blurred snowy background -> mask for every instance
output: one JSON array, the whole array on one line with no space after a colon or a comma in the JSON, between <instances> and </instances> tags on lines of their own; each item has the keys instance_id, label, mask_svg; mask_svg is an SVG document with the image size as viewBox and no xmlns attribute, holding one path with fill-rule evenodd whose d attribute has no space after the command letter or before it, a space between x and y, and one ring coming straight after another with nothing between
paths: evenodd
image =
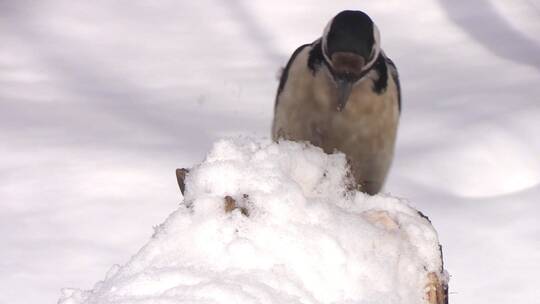
<instances>
[{"instance_id":1,"label":"blurred snowy background","mask_svg":"<svg viewBox=\"0 0 540 304\"><path fill-rule=\"evenodd\" d=\"M268 138L279 69L298 45L312 41L320 35L328 20L342 9L361 9L371 15L381 30L383 48L400 68L404 99L397 154L385 191L406 199L432 219L444 247L446 267L451 275L450 303L532 303L540 298L540 201L540 0L490 1L486 0L328 1L199 0L194 1L30 1L5 0L0 2L0 283L0 303L55 303L62 287L91 288L114 263L124 264L150 237L153 225L160 224L181 200L173 169L187 167L201 161L214 141L225 136L246 135Z\"/></svg>"}]
</instances>

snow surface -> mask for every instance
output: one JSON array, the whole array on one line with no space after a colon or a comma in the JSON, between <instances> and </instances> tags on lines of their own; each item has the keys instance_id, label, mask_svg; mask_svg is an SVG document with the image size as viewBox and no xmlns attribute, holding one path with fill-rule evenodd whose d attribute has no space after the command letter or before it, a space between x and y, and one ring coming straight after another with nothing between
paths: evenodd
<instances>
[{"instance_id":1,"label":"snow surface","mask_svg":"<svg viewBox=\"0 0 540 304\"><path fill-rule=\"evenodd\" d=\"M539 300L540 244L540 176L540 55L540 3L536 0L439 0L381 1L371 0L311 1L258 0L134 1L0 0L0 283L0 304L55 303L63 287L91 288L113 264L124 264L152 235L152 226L162 222L181 202L173 169L199 163L215 141L221 137L242 134L260 137L269 136L277 72L298 45L315 40L331 17L342 9L362 9L371 15L380 29L382 47L398 66L403 86L403 106L395 160L384 191L406 198L417 209L429 216L438 232L445 256L445 266L451 274L450 303L535 303Z\"/></svg>"},{"instance_id":2,"label":"snow surface","mask_svg":"<svg viewBox=\"0 0 540 304\"><path fill-rule=\"evenodd\" d=\"M292 142L267 143L245 139L218 141L203 163L192 169L186 181L187 192L182 205L157 227L151 240L124 266L116 266L108 272L107 278L90 291L66 290L60 304L93 303L368 303L391 303L412 304L421 303L426 291L428 272L443 274L437 235L430 222L415 210L396 198L380 196L374 197L347 189L351 183L345 156L341 154L327 155L320 148ZM225 212L224 196L231 196L248 216L238 208L231 212Z\"/></svg>"}]
</instances>

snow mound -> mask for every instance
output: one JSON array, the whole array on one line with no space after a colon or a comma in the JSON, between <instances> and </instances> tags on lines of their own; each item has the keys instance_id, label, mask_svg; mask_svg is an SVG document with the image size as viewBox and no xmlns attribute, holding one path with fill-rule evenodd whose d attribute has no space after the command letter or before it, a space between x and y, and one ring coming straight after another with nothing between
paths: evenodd
<instances>
[{"instance_id":1,"label":"snow mound","mask_svg":"<svg viewBox=\"0 0 540 304\"><path fill-rule=\"evenodd\" d=\"M427 219L400 199L382 195L370 196L348 189L348 175L346 160L343 154L326 155L321 149L304 144L289 142L274 143L241 138L217 141L204 162L192 169L187 178L184 202L158 227L149 242L123 266L114 266L103 280L90 291L64 289L59 304L91 303L386 303L422 303L425 299L428 272L443 273L437 234ZM224 211L224 199L227 195L236 202L233 210Z\"/></svg>"}]
</instances>

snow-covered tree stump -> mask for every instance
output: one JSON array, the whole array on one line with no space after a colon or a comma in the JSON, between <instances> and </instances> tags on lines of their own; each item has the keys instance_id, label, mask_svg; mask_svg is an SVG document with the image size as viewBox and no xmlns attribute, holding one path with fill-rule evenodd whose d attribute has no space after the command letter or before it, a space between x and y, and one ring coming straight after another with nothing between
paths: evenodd
<instances>
[{"instance_id":1,"label":"snow-covered tree stump","mask_svg":"<svg viewBox=\"0 0 540 304\"><path fill-rule=\"evenodd\" d=\"M447 276L443 268L442 255L436 232L427 217L399 199L384 195L370 196L351 189L344 154L328 155L318 148L293 142L265 143L243 139L218 141L203 163L189 170L179 169L176 173L183 200L179 208L157 227L151 240L126 265L113 267L105 279L89 291L65 289L59 304L108 303L247 303L276 303L315 304L365 302L381 304L447 304Z\"/></svg>"},{"instance_id":2,"label":"snow-covered tree stump","mask_svg":"<svg viewBox=\"0 0 540 304\"><path fill-rule=\"evenodd\" d=\"M429 272L426 277L425 294L424 300L429 304L448 304L448 288L446 275L441 267L441 271L437 272ZM366 212L366 214L368 219L374 224L383 226L389 230L399 230L399 225L389 216L388 212L382 211ZM249 212L246 208L246 200L250 197L246 194L243 194L239 204L233 197L228 195L223 198L224 211L228 213L238 210L245 216L249 216ZM177 179L182 195L184 195L185 189L185 181L190 169L181 168L176 170ZM354 191L354 187L349 184L350 178L350 172L347 172L347 175L345 187L347 191ZM440 263L443 264L442 246L440 248ZM419 212L418 215L427 219L427 217Z\"/></svg>"}]
</instances>

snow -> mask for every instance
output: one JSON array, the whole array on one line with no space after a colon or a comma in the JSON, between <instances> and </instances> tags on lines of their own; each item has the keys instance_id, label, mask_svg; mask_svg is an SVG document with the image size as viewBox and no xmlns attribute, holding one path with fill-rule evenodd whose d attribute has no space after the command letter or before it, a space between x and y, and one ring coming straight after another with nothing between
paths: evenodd
<instances>
[{"instance_id":1,"label":"snow","mask_svg":"<svg viewBox=\"0 0 540 304\"><path fill-rule=\"evenodd\" d=\"M163 222L181 200L173 169L199 164L216 140L231 135L269 136L277 72L298 45L317 39L329 19L341 9L360 8L372 16L380 30L382 47L398 66L403 84L403 105L396 155L384 192L407 199L413 207L428 215L439 235L445 257L445 266L451 275L450 303L534 303L540 296L537 279L540 268L539 180L540 152L540 85L540 12L537 0L499 1L495 0L327 1L236 0L162 1L73 1L63 0L29 1L0 1L0 268L0 303L55 303L64 287L91 289L113 264L124 264L152 236L152 226Z\"/></svg>"},{"instance_id":2,"label":"snow","mask_svg":"<svg viewBox=\"0 0 540 304\"><path fill-rule=\"evenodd\" d=\"M442 275L442 266L437 235L429 221L400 199L382 196L374 197L348 189L350 181L345 155L341 154L327 155L320 148L292 142L271 143L244 138L218 141L203 162L192 169L187 178L184 202L156 230L150 241L125 265L111 269L104 281L100 282L90 291L67 289L59 304L91 303L351 303L421 303L424 297L430 271ZM234 197L239 208L227 213L224 207L224 196Z\"/></svg>"}]
</instances>

